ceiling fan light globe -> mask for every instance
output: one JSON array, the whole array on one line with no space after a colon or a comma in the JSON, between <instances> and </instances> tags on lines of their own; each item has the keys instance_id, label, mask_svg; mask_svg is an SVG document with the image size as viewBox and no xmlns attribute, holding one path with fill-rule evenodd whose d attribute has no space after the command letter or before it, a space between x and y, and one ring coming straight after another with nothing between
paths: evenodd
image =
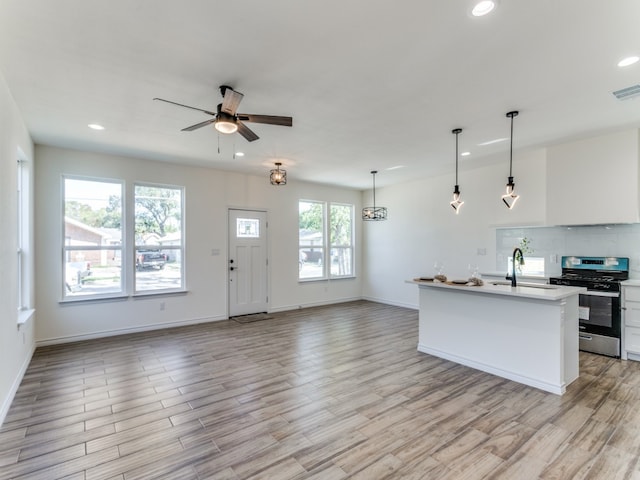
<instances>
[{"instance_id":1,"label":"ceiling fan light globe","mask_svg":"<svg viewBox=\"0 0 640 480\"><path fill-rule=\"evenodd\" d=\"M238 130L238 126L235 122L224 119L218 119L214 124L215 129L219 132L225 134L230 134L234 133Z\"/></svg>"}]
</instances>

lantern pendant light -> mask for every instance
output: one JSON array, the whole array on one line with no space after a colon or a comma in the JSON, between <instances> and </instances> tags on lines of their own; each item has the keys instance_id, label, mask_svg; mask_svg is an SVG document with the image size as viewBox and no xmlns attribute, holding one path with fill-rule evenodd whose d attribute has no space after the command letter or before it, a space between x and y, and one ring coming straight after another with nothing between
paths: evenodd
<instances>
[{"instance_id":1,"label":"lantern pendant light","mask_svg":"<svg viewBox=\"0 0 640 480\"><path fill-rule=\"evenodd\" d=\"M287 181L287 175L286 170L279 169L282 164L281 162L275 162L276 168L270 171L270 181L271 185L275 185L278 186L282 185L286 185Z\"/></svg>"},{"instance_id":2,"label":"lantern pendant light","mask_svg":"<svg viewBox=\"0 0 640 480\"><path fill-rule=\"evenodd\" d=\"M373 178L373 206L363 208L362 213L362 220L367 221L382 221L387 219L387 207L376 207L375 200L375 175L379 172L375 171L371 171Z\"/></svg>"},{"instance_id":3,"label":"lantern pendant light","mask_svg":"<svg viewBox=\"0 0 640 480\"><path fill-rule=\"evenodd\" d=\"M458 136L463 130L459 128L453 129L452 133L456 135L455 166L455 184L453 194L453 199L450 203L456 214L459 214L461 208L464 203L460 198L461 193L459 189L458 180Z\"/></svg>"},{"instance_id":4,"label":"lantern pendant light","mask_svg":"<svg viewBox=\"0 0 640 480\"><path fill-rule=\"evenodd\" d=\"M513 118L519 114L519 111L510 111L505 116L511 119L510 146L510 168L509 173L508 182L506 186L506 194L502 195L502 200L509 210L510 208L512 210L520 196L515 193L515 184L513 180L512 170L513 154Z\"/></svg>"}]
</instances>

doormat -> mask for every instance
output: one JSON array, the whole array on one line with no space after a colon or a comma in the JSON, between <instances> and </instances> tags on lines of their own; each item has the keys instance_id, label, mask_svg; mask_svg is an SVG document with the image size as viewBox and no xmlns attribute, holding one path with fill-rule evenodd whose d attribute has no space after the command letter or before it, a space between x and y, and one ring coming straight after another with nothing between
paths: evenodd
<instances>
[{"instance_id":1,"label":"doormat","mask_svg":"<svg viewBox=\"0 0 640 480\"><path fill-rule=\"evenodd\" d=\"M237 322L242 324L265 320L274 318L272 316L266 313L255 313L257 314L252 314L240 316L231 317L230 319Z\"/></svg>"}]
</instances>

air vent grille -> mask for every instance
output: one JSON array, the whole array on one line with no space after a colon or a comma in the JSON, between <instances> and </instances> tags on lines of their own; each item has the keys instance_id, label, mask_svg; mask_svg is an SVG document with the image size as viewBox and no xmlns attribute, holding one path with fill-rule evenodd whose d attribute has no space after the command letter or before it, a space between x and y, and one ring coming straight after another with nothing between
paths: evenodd
<instances>
[{"instance_id":1,"label":"air vent grille","mask_svg":"<svg viewBox=\"0 0 640 480\"><path fill-rule=\"evenodd\" d=\"M624 100L636 97L636 96L640 96L640 83L632 86L619 90L613 92L613 94L616 98L620 100Z\"/></svg>"}]
</instances>

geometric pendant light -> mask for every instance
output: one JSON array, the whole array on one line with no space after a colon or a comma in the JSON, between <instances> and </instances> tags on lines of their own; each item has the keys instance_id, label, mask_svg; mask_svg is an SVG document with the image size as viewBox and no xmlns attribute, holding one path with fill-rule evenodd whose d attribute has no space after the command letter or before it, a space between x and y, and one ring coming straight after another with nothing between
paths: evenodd
<instances>
[{"instance_id":1,"label":"geometric pendant light","mask_svg":"<svg viewBox=\"0 0 640 480\"><path fill-rule=\"evenodd\" d=\"M456 135L455 174L455 185L453 193L453 199L450 203L456 214L459 214L461 208L464 203L460 198L461 193L459 189L458 180L458 136L463 130L459 128L453 129L452 133Z\"/></svg>"},{"instance_id":2,"label":"geometric pendant light","mask_svg":"<svg viewBox=\"0 0 640 480\"><path fill-rule=\"evenodd\" d=\"M362 220L367 221L382 221L387 219L387 207L376 207L375 202L375 175L379 172L375 171L371 171L373 178L373 206L363 208L362 213Z\"/></svg>"},{"instance_id":3,"label":"geometric pendant light","mask_svg":"<svg viewBox=\"0 0 640 480\"><path fill-rule=\"evenodd\" d=\"M275 162L276 168L270 171L270 181L271 185L286 185L287 181L287 175L286 170L279 169L282 164L281 162Z\"/></svg>"},{"instance_id":4,"label":"geometric pendant light","mask_svg":"<svg viewBox=\"0 0 640 480\"><path fill-rule=\"evenodd\" d=\"M507 207L507 208L512 209L515 205L520 196L515 193L515 184L513 180L512 170L513 154L513 119L520 113L517 111L510 111L505 116L511 119L510 148L510 166L509 173L508 182L506 186L506 194L502 195L502 200Z\"/></svg>"}]
</instances>

